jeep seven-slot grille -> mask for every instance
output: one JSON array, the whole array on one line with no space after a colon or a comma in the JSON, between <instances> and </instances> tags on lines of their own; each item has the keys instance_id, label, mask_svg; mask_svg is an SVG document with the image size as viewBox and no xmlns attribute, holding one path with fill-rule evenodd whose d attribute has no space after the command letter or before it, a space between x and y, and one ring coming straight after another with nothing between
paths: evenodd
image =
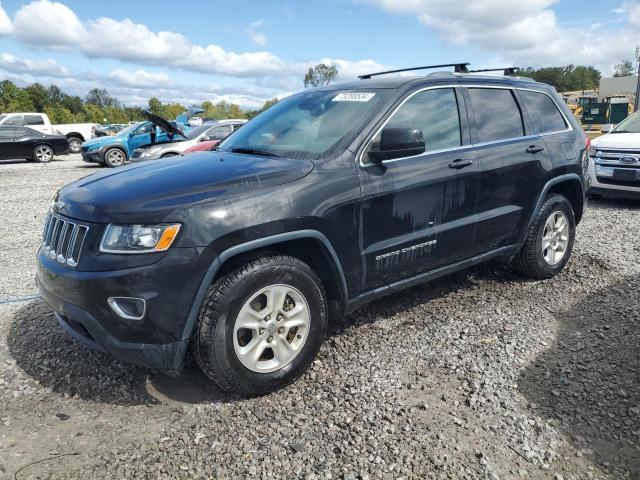
<instances>
[{"instance_id":1,"label":"jeep seven-slot grille","mask_svg":"<svg viewBox=\"0 0 640 480\"><path fill-rule=\"evenodd\" d=\"M88 231L88 227L74 222L53 212L49 212L43 233L43 253L47 256L71 267L77 266L81 253L83 243Z\"/></svg>"}]
</instances>

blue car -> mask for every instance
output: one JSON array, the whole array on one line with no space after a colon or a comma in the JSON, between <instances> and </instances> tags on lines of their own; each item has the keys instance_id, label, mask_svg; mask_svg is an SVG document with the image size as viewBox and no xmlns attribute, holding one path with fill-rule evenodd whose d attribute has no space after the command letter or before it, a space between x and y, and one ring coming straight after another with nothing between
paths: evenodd
<instances>
[{"instance_id":1,"label":"blue car","mask_svg":"<svg viewBox=\"0 0 640 480\"><path fill-rule=\"evenodd\" d=\"M82 159L87 162L98 163L112 168L125 164L135 149L155 143L160 143L173 141L180 137L183 137L183 133L191 128L187 121L193 116L204 111L200 108L190 108L176 117L175 121L170 122L150 112L143 111L143 115L149 120L128 126L112 136L99 137L83 143L81 147Z\"/></svg>"}]
</instances>

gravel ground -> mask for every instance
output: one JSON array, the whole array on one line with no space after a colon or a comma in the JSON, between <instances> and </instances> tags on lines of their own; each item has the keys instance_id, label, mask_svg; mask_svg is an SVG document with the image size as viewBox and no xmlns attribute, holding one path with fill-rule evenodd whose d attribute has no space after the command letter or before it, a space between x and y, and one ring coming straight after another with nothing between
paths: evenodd
<instances>
[{"instance_id":1,"label":"gravel ground","mask_svg":"<svg viewBox=\"0 0 640 480\"><path fill-rule=\"evenodd\" d=\"M525 281L500 264L489 264L374 302L336 324L311 370L287 389L259 399L244 400L220 393L194 368L178 379L122 363L81 347L60 331L47 307L37 298L0 305L0 478L334 478L353 479L396 478L463 478L640 479L640 316L639 302L640 202L603 201L592 204L579 228L574 254L568 268L556 279L543 282ZM1 231L5 246L0 253L0 302L34 293L33 263L44 215L56 187L96 170L71 157L48 165L17 163L0 165Z\"/></svg>"}]
</instances>

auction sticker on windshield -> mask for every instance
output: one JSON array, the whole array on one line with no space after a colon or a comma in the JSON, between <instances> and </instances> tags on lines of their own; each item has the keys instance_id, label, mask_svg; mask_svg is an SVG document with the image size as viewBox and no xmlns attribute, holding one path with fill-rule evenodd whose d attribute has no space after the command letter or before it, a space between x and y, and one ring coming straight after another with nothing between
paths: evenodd
<instances>
[{"instance_id":1,"label":"auction sticker on windshield","mask_svg":"<svg viewBox=\"0 0 640 480\"><path fill-rule=\"evenodd\" d=\"M338 102L344 101L349 102L367 102L376 95L375 93L367 92L342 92L334 97L331 101Z\"/></svg>"}]
</instances>

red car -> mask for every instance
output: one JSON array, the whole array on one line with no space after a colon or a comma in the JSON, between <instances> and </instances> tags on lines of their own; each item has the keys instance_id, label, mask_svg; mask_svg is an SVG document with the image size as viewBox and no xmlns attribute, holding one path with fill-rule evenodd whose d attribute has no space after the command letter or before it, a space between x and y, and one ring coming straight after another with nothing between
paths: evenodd
<instances>
[{"instance_id":1,"label":"red car","mask_svg":"<svg viewBox=\"0 0 640 480\"><path fill-rule=\"evenodd\" d=\"M184 154L200 151L209 151L215 149L222 140L214 140L202 141L197 143L193 146L185 150L183 153Z\"/></svg>"}]
</instances>

